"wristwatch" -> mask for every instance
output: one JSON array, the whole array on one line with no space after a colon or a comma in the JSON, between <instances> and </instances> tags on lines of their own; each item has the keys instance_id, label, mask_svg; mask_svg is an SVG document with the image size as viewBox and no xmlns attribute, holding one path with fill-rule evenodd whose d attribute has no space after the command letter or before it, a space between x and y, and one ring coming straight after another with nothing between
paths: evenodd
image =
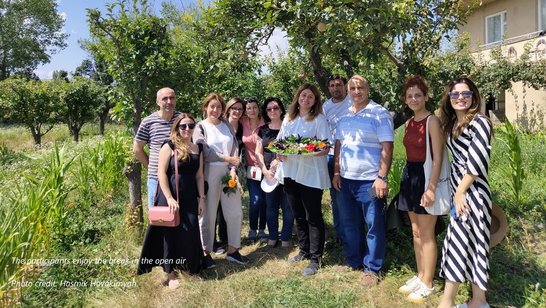
<instances>
[{"instance_id":1,"label":"wristwatch","mask_svg":"<svg viewBox=\"0 0 546 308\"><path fill-rule=\"evenodd\" d=\"M377 179L378 178L384 181L385 182L386 182L388 181L388 177L386 176L377 175Z\"/></svg>"}]
</instances>

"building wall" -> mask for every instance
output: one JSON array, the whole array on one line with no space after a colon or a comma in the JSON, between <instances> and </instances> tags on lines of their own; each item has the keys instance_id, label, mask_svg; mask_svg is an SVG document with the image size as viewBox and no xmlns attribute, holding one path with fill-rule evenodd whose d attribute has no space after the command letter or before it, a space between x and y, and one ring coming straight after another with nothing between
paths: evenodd
<instances>
[{"instance_id":1,"label":"building wall","mask_svg":"<svg viewBox=\"0 0 546 308\"><path fill-rule=\"evenodd\" d=\"M483 3L469 18L466 24L462 26L459 30L470 34L471 46L472 50L477 50L480 46L485 44L485 34L486 36L485 23L486 17L506 10L506 21L505 38L511 38L529 33L536 32L538 28L538 0L497 0Z\"/></svg>"},{"instance_id":2,"label":"building wall","mask_svg":"<svg viewBox=\"0 0 546 308\"><path fill-rule=\"evenodd\" d=\"M485 0L482 5L470 16L466 25L462 26L459 31L469 33L471 47L475 56L479 56L486 61L490 58L490 53L493 47L497 47L500 44L485 45L485 17L491 15L506 11L506 17L505 42L501 42L504 55L518 58L523 54L525 45L530 43L532 52L531 60L546 59L546 43L536 47L540 40L546 41L546 35L528 39L524 37L518 38L517 37L538 32L538 0L495 0L489 1ZM498 117L501 121L505 118L526 128L531 128L535 129L540 127L528 127L530 122L540 126L546 124L546 89L536 90L526 87L520 82L512 84L511 90L505 91L504 96L496 99L504 101L504 114L497 112Z\"/></svg>"}]
</instances>

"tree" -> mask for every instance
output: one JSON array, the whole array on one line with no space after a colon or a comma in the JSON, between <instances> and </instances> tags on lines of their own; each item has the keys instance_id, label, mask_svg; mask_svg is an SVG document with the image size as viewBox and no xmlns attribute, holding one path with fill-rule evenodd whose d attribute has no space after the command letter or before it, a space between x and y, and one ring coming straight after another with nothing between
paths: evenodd
<instances>
[{"instance_id":1,"label":"tree","mask_svg":"<svg viewBox=\"0 0 546 308\"><path fill-rule=\"evenodd\" d=\"M218 34L219 23L226 22L214 18L213 12L216 8L204 6L189 8L181 12L174 7L166 5L162 11L165 19L170 21L169 32L173 46L171 50L169 65L173 70L171 83L166 83L176 90L179 108L186 112L191 112L196 115L201 115L201 99L212 91L219 92L227 99L234 96L252 96L262 99L265 92L265 87L259 75L262 63L255 55L249 53L244 41L237 41Z\"/></svg>"},{"instance_id":2,"label":"tree","mask_svg":"<svg viewBox=\"0 0 546 308\"><path fill-rule=\"evenodd\" d=\"M217 26L213 33L220 39L245 42L250 54L258 52L258 47L267 43L275 28L286 31L292 48L304 50L315 81L326 95L328 76L334 71L344 70L348 77L355 72L363 74L371 81L373 98L393 109L399 109L401 104L397 102L403 79L407 74L420 74L428 77L426 62L441 53L442 41L450 38L458 25L464 23L475 1L417 0L413 1L401 0L388 1L378 0L287 1L271 0L224 0L215 2L215 9L211 10L212 18L218 21Z\"/></svg>"},{"instance_id":3,"label":"tree","mask_svg":"<svg viewBox=\"0 0 546 308\"><path fill-rule=\"evenodd\" d=\"M52 80L62 82L69 82L68 73L67 71L63 70L54 70L52 74Z\"/></svg>"},{"instance_id":4,"label":"tree","mask_svg":"<svg viewBox=\"0 0 546 308\"><path fill-rule=\"evenodd\" d=\"M14 79L7 79L0 82L0 104L3 107L6 118L17 123L21 123L31 131L35 144L40 145L43 136L52 129L55 123L59 118L58 112L60 108L60 94L57 86L51 82L44 82L32 80Z\"/></svg>"},{"instance_id":5,"label":"tree","mask_svg":"<svg viewBox=\"0 0 546 308\"><path fill-rule=\"evenodd\" d=\"M57 11L57 4L55 0L26 0L22 1L12 0L4 0L0 2L0 80L6 79L14 72L21 70L34 70L40 63L48 63L50 59L49 53L53 53L64 48L67 35L61 31L64 24L64 18Z\"/></svg>"},{"instance_id":6,"label":"tree","mask_svg":"<svg viewBox=\"0 0 546 308\"><path fill-rule=\"evenodd\" d=\"M104 95L104 87L98 85L95 81L83 78L84 77L75 77L73 80L64 85L64 92L62 96L63 105L62 112L62 116L74 141L79 142L79 133L84 124L94 119L96 114L96 110L103 102L106 99Z\"/></svg>"},{"instance_id":7,"label":"tree","mask_svg":"<svg viewBox=\"0 0 546 308\"><path fill-rule=\"evenodd\" d=\"M107 71L116 81L119 88L125 99L121 100L116 107L124 116L129 115L133 134L137 133L146 104L154 101L154 94L157 89L165 85L165 80L169 80L167 60L168 52L171 46L167 30L167 23L160 18L151 14L151 9L145 0L119 0L107 6L107 12L105 16L98 10L88 9L88 22L92 38L87 46L92 54L103 60ZM131 207L141 223L143 219L141 184L141 165L134 159L126 169L126 175L128 179Z\"/></svg>"},{"instance_id":8,"label":"tree","mask_svg":"<svg viewBox=\"0 0 546 308\"><path fill-rule=\"evenodd\" d=\"M104 135L105 124L110 111L114 106L112 92L114 80L113 77L106 72L106 68L104 64L100 59L96 59L93 61L85 58L80 65L75 70L72 76L79 76L88 78L103 86L104 93L101 94L102 98L101 101L96 110L99 121L99 135Z\"/></svg>"}]
</instances>

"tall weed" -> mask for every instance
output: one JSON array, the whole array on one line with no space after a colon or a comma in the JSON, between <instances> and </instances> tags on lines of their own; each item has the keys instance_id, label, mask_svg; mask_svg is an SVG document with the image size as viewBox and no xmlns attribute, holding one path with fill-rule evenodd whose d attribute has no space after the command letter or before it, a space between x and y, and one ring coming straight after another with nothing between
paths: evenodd
<instances>
[{"instance_id":1,"label":"tall weed","mask_svg":"<svg viewBox=\"0 0 546 308\"><path fill-rule=\"evenodd\" d=\"M36 256L38 252L42 253L48 244L53 229L58 225L58 221L64 219L63 210L65 198L68 193L64 181L66 173L73 159L64 159L64 149L60 149L56 146L53 151L42 164L42 169L37 172L42 178L27 177L25 182L15 190L14 194L8 197L0 197L2 203L6 202L7 206L1 206L0 211L0 290L3 293L13 288L12 283L20 280L24 270L30 268L24 264Z\"/></svg>"},{"instance_id":2,"label":"tall weed","mask_svg":"<svg viewBox=\"0 0 546 308\"><path fill-rule=\"evenodd\" d=\"M526 176L523 164L523 157L520 145L519 132L507 119L505 125L497 130L501 133L500 141L507 147L508 161L508 165L504 169L507 175L505 180L507 183L513 198L513 200L518 206L522 204L523 200L522 189Z\"/></svg>"}]
</instances>

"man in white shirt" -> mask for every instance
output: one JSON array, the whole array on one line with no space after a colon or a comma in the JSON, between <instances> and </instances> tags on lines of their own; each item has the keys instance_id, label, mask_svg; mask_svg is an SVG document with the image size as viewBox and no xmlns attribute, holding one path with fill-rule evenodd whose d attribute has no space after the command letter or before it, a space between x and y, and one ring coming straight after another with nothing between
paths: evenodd
<instances>
[{"instance_id":1,"label":"man in white shirt","mask_svg":"<svg viewBox=\"0 0 546 308\"><path fill-rule=\"evenodd\" d=\"M338 74L334 74L329 77L328 84L328 88L331 98L326 101L323 106L323 111L327 119L332 136L330 139L332 146L335 141L335 130L339 119L349 113L349 109L352 103L350 98L347 94L346 87L346 79L342 76ZM337 192L334 188L330 188L331 204L334 226L336 233L336 238L339 242L343 240L343 229L340 222L339 215L339 208L340 204L337 200ZM334 148L332 147L328 156L328 170L330 179L332 180L334 171Z\"/></svg>"}]
</instances>

